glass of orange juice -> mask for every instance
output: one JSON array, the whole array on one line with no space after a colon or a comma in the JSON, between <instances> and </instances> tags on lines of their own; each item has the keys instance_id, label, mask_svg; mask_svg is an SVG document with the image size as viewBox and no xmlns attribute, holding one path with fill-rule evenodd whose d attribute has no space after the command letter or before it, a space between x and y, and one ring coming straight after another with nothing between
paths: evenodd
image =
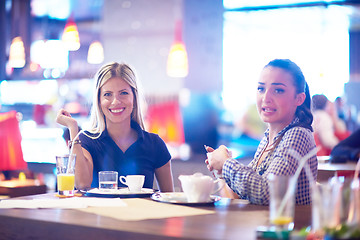
<instances>
[{"instance_id":1,"label":"glass of orange juice","mask_svg":"<svg viewBox=\"0 0 360 240\"><path fill-rule=\"evenodd\" d=\"M270 173L269 178L270 208L270 221L272 225L279 229L285 230L289 230L289 231L293 230L294 224L294 215L295 197L296 181L292 180L292 176L279 176L271 174Z\"/></svg>"},{"instance_id":2,"label":"glass of orange juice","mask_svg":"<svg viewBox=\"0 0 360 240\"><path fill-rule=\"evenodd\" d=\"M67 154L69 155L56 156L57 181L58 194L61 196L74 196L75 173L75 168L76 156L75 154Z\"/></svg>"}]
</instances>

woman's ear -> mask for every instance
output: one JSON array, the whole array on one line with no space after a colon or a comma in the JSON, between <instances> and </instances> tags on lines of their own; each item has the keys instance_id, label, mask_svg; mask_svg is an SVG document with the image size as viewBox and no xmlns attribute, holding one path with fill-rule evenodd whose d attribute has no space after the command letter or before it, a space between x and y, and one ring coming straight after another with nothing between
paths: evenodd
<instances>
[{"instance_id":1,"label":"woman's ear","mask_svg":"<svg viewBox=\"0 0 360 240\"><path fill-rule=\"evenodd\" d=\"M304 92L297 94L296 98L296 102L297 106L301 106L304 102L306 98L306 96Z\"/></svg>"}]
</instances>

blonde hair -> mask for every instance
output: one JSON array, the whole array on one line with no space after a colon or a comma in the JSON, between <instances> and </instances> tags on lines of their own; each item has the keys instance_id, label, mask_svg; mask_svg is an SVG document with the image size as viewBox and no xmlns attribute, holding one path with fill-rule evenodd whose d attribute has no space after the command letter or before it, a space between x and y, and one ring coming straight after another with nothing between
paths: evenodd
<instances>
[{"instance_id":1,"label":"blonde hair","mask_svg":"<svg viewBox=\"0 0 360 240\"><path fill-rule=\"evenodd\" d=\"M94 134L99 134L98 137L105 130L106 126L105 118L100 106L100 91L102 86L111 78L117 77L120 78L130 85L134 98L133 110L131 114L131 119L139 124L142 129L145 129L144 124L143 118L140 106L141 99L140 98L139 90L134 71L127 64L123 63L111 62L101 67L95 76L95 86L93 96L93 100L90 119L91 127L92 128L88 131Z\"/></svg>"}]
</instances>

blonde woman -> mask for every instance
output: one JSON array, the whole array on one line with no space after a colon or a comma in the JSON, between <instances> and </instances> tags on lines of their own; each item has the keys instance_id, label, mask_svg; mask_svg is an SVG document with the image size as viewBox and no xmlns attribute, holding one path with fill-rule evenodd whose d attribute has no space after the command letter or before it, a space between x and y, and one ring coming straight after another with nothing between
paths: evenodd
<instances>
[{"instance_id":1,"label":"blonde woman","mask_svg":"<svg viewBox=\"0 0 360 240\"><path fill-rule=\"evenodd\" d=\"M75 184L77 189L86 189L92 187L98 187L98 171L113 170L118 172L119 176L124 175L138 174L145 175L144 188L153 188L154 175L155 175L160 191L167 192L173 191L173 181L170 162L171 156L164 142L158 135L145 131L140 105L139 93L135 75L132 69L126 64L121 64L115 62L104 65L96 74L95 89L93 96L93 101L91 115L91 129L78 134L78 125L76 120L65 110L61 109L57 115L56 122L68 128L69 128L73 151L77 155L76 168L76 180ZM75 139L79 134L79 140ZM123 186L119 181L119 186Z\"/></svg>"}]
</instances>

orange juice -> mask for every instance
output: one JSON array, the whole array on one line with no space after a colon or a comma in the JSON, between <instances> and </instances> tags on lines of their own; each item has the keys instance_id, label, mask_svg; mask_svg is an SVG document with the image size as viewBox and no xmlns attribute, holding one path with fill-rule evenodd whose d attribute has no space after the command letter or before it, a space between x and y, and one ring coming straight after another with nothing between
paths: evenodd
<instances>
[{"instance_id":1,"label":"orange juice","mask_svg":"<svg viewBox=\"0 0 360 240\"><path fill-rule=\"evenodd\" d=\"M288 216L279 216L274 218L270 221L274 224L277 225L285 225L290 224L293 220L293 218Z\"/></svg>"},{"instance_id":2,"label":"orange juice","mask_svg":"<svg viewBox=\"0 0 360 240\"><path fill-rule=\"evenodd\" d=\"M70 191L74 190L74 186L75 180L74 174L58 174L57 177L57 181L58 191Z\"/></svg>"}]
</instances>

